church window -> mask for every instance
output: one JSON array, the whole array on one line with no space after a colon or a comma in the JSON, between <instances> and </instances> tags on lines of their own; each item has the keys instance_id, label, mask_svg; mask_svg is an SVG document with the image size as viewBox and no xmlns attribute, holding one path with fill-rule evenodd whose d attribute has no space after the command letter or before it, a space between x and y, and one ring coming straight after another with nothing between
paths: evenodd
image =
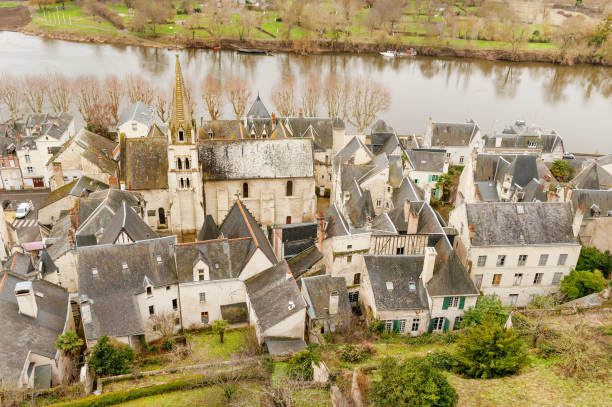
<instances>
[{"instance_id":1,"label":"church window","mask_svg":"<svg viewBox=\"0 0 612 407\"><path fill-rule=\"evenodd\" d=\"M185 169L190 169L190 163L189 158L185 158Z\"/></svg>"},{"instance_id":2,"label":"church window","mask_svg":"<svg viewBox=\"0 0 612 407\"><path fill-rule=\"evenodd\" d=\"M159 208L158 211L159 223L163 225L166 224L166 220L164 208Z\"/></svg>"},{"instance_id":3,"label":"church window","mask_svg":"<svg viewBox=\"0 0 612 407\"><path fill-rule=\"evenodd\" d=\"M247 182L243 183L243 198L248 198L249 196L249 187Z\"/></svg>"},{"instance_id":4,"label":"church window","mask_svg":"<svg viewBox=\"0 0 612 407\"><path fill-rule=\"evenodd\" d=\"M292 196L293 194L293 184L291 180L288 180L286 186L286 195L288 196Z\"/></svg>"},{"instance_id":5,"label":"church window","mask_svg":"<svg viewBox=\"0 0 612 407\"><path fill-rule=\"evenodd\" d=\"M180 178L180 188L184 188L185 187L184 184L184 178Z\"/></svg>"},{"instance_id":6,"label":"church window","mask_svg":"<svg viewBox=\"0 0 612 407\"><path fill-rule=\"evenodd\" d=\"M186 188L190 188L190 179L188 178L185 179L186 187Z\"/></svg>"},{"instance_id":7,"label":"church window","mask_svg":"<svg viewBox=\"0 0 612 407\"><path fill-rule=\"evenodd\" d=\"M181 170L182 168L182 162L181 158L178 158L177 161L177 169Z\"/></svg>"},{"instance_id":8,"label":"church window","mask_svg":"<svg viewBox=\"0 0 612 407\"><path fill-rule=\"evenodd\" d=\"M178 135L179 141L184 141L184 134L183 130L179 130Z\"/></svg>"}]
</instances>

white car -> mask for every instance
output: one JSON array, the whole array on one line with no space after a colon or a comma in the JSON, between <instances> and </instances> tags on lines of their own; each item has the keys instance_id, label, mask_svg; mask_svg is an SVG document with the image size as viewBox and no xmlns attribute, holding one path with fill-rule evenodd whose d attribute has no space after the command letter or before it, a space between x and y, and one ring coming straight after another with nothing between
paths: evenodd
<instances>
[{"instance_id":1,"label":"white car","mask_svg":"<svg viewBox=\"0 0 612 407\"><path fill-rule=\"evenodd\" d=\"M24 202L20 204L19 205L16 212L16 218L19 219L25 218L30 212L33 208L33 206L31 202Z\"/></svg>"}]
</instances>

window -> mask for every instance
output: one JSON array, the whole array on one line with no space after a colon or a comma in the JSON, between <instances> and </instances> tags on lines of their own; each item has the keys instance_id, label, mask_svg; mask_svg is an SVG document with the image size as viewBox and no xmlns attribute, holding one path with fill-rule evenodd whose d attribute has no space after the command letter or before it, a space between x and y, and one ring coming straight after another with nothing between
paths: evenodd
<instances>
[{"instance_id":1,"label":"window","mask_svg":"<svg viewBox=\"0 0 612 407\"><path fill-rule=\"evenodd\" d=\"M416 285L414 281L409 281L409 290L411 291L415 291L416 289Z\"/></svg>"},{"instance_id":2,"label":"window","mask_svg":"<svg viewBox=\"0 0 612 407\"><path fill-rule=\"evenodd\" d=\"M178 300L173 298L172 303L173 310L177 310L178 308Z\"/></svg>"},{"instance_id":3,"label":"window","mask_svg":"<svg viewBox=\"0 0 612 407\"><path fill-rule=\"evenodd\" d=\"M396 249L396 254L399 255L403 255L404 253L404 247L399 247L397 248Z\"/></svg>"},{"instance_id":4,"label":"window","mask_svg":"<svg viewBox=\"0 0 612 407\"><path fill-rule=\"evenodd\" d=\"M419 326L420 320L419 318L413 318L412 323L411 331L413 332L417 332L419 330Z\"/></svg>"},{"instance_id":5,"label":"window","mask_svg":"<svg viewBox=\"0 0 612 407\"><path fill-rule=\"evenodd\" d=\"M170 286L166 286L166 290L168 291L172 288Z\"/></svg>"},{"instance_id":6,"label":"window","mask_svg":"<svg viewBox=\"0 0 612 407\"><path fill-rule=\"evenodd\" d=\"M179 318L175 318L174 323L174 324L178 326L179 324L180 326L180 320Z\"/></svg>"},{"instance_id":7,"label":"window","mask_svg":"<svg viewBox=\"0 0 612 407\"><path fill-rule=\"evenodd\" d=\"M510 294L509 297L509 305L514 306L516 305L518 298L518 294Z\"/></svg>"},{"instance_id":8,"label":"window","mask_svg":"<svg viewBox=\"0 0 612 407\"><path fill-rule=\"evenodd\" d=\"M438 181L438 177L440 176L437 175L431 175L431 181L436 182Z\"/></svg>"},{"instance_id":9,"label":"window","mask_svg":"<svg viewBox=\"0 0 612 407\"><path fill-rule=\"evenodd\" d=\"M403 334L405 333L406 321L405 319L401 319L403 320L399 320L399 330L398 328L399 333Z\"/></svg>"},{"instance_id":10,"label":"window","mask_svg":"<svg viewBox=\"0 0 612 407\"><path fill-rule=\"evenodd\" d=\"M190 188L190 178L187 178L185 179L186 183L186 188Z\"/></svg>"},{"instance_id":11,"label":"window","mask_svg":"<svg viewBox=\"0 0 612 407\"><path fill-rule=\"evenodd\" d=\"M561 280L562 280L563 274L562 272L556 272L553 277L552 284L555 285L559 285Z\"/></svg>"},{"instance_id":12,"label":"window","mask_svg":"<svg viewBox=\"0 0 612 407\"><path fill-rule=\"evenodd\" d=\"M291 224L291 216L287 216L286 219L286 224Z\"/></svg>"},{"instance_id":13,"label":"window","mask_svg":"<svg viewBox=\"0 0 612 407\"><path fill-rule=\"evenodd\" d=\"M151 305L148 307L149 311L149 315L154 315L155 311L154 313L154 305Z\"/></svg>"},{"instance_id":14,"label":"window","mask_svg":"<svg viewBox=\"0 0 612 407\"><path fill-rule=\"evenodd\" d=\"M519 255L518 262L518 266L524 266L526 263L527 259L527 255Z\"/></svg>"},{"instance_id":15,"label":"window","mask_svg":"<svg viewBox=\"0 0 612 407\"><path fill-rule=\"evenodd\" d=\"M457 296L452 296L454 297L449 297L449 301L448 306L450 308L454 308L458 307L459 301L459 297Z\"/></svg>"},{"instance_id":16,"label":"window","mask_svg":"<svg viewBox=\"0 0 612 407\"><path fill-rule=\"evenodd\" d=\"M348 250L352 249L352 245L347 245L347 250Z\"/></svg>"},{"instance_id":17,"label":"window","mask_svg":"<svg viewBox=\"0 0 612 407\"><path fill-rule=\"evenodd\" d=\"M349 264L352 262L352 255L348 255L346 258L346 263Z\"/></svg>"},{"instance_id":18,"label":"window","mask_svg":"<svg viewBox=\"0 0 612 407\"><path fill-rule=\"evenodd\" d=\"M481 288L483 276L482 274L476 274L478 275L474 275L474 283L476 288L479 289Z\"/></svg>"},{"instance_id":19,"label":"window","mask_svg":"<svg viewBox=\"0 0 612 407\"><path fill-rule=\"evenodd\" d=\"M25 158L26 163L30 163L31 162L31 158L29 154L27 154L24 156Z\"/></svg>"},{"instance_id":20,"label":"window","mask_svg":"<svg viewBox=\"0 0 612 407\"><path fill-rule=\"evenodd\" d=\"M454 330L456 330L460 328L462 320L462 316L457 316L455 319L453 327Z\"/></svg>"},{"instance_id":21,"label":"window","mask_svg":"<svg viewBox=\"0 0 612 407\"><path fill-rule=\"evenodd\" d=\"M353 281L353 285L357 285L360 284L360 273L355 273L354 276Z\"/></svg>"},{"instance_id":22,"label":"window","mask_svg":"<svg viewBox=\"0 0 612 407\"><path fill-rule=\"evenodd\" d=\"M459 161L460 164L463 164L464 162L464 156L460 156Z\"/></svg>"},{"instance_id":23,"label":"window","mask_svg":"<svg viewBox=\"0 0 612 407\"><path fill-rule=\"evenodd\" d=\"M543 275L543 273L536 273L534 277L534 279L533 284L536 285L541 283Z\"/></svg>"},{"instance_id":24,"label":"window","mask_svg":"<svg viewBox=\"0 0 612 407\"><path fill-rule=\"evenodd\" d=\"M243 185L242 190L243 188L242 194L243 198L248 198L249 196L249 190L248 183L244 182Z\"/></svg>"},{"instance_id":25,"label":"window","mask_svg":"<svg viewBox=\"0 0 612 407\"><path fill-rule=\"evenodd\" d=\"M450 158L451 157L451 153L447 152L446 155L447 158Z\"/></svg>"},{"instance_id":26,"label":"window","mask_svg":"<svg viewBox=\"0 0 612 407\"><path fill-rule=\"evenodd\" d=\"M382 205L382 201L381 200L377 200L376 202L376 206L379 207L383 206Z\"/></svg>"},{"instance_id":27,"label":"window","mask_svg":"<svg viewBox=\"0 0 612 407\"><path fill-rule=\"evenodd\" d=\"M198 280L200 281L204 281L205 279L205 270L203 269L198 269Z\"/></svg>"},{"instance_id":28,"label":"window","mask_svg":"<svg viewBox=\"0 0 612 407\"><path fill-rule=\"evenodd\" d=\"M387 333L388 333L392 332L393 328L393 320L386 320L385 323L385 328Z\"/></svg>"},{"instance_id":29,"label":"window","mask_svg":"<svg viewBox=\"0 0 612 407\"><path fill-rule=\"evenodd\" d=\"M548 258L548 254L544 254L540 256L539 263L540 266L545 266L547 264Z\"/></svg>"},{"instance_id":30,"label":"window","mask_svg":"<svg viewBox=\"0 0 612 407\"><path fill-rule=\"evenodd\" d=\"M189 158L185 158L185 169L190 169L190 163Z\"/></svg>"},{"instance_id":31,"label":"window","mask_svg":"<svg viewBox=\"0 0 612 407\"><path fill-rule=\"evenodd\" d=\"M537 146L537 142L535 141L528 141L528 148L536 148Z\"/></svg>"},{"instance_id":32,"label":"window","mask_svg":"<svg viewBox=\"0 0 612 407\"><path fill-rule=\"evenodd\" d=\"M166 223L165 211L164 208L159 208L158 210L158 214L159 224L163 225L167 224Z\"/></svg>"},{"instance_id":33,"label":"window","mask_svg":"<svg viewBox=\"0 0 612 407\"><path fill-rule=\"evenodd\" d=\"M433 319L433 323L432 328L433 331L439 331L443 330L444 324L444 318L442 317L438 317Z\"/></svg>"},{"instance_id":34,"label":"window","mask_svg":"<svg viewBox=\"0 0 612 407\"><path fill-rule=\"evenodd\" d=\"M293 184L291 180L288 180L286 186L286 196L292 196L293 194Z\"/></svg>"},{"instance_id":35,"label":"window","mask_svg":"<svg viewBox=\"0 0 612 407\"><path fill-rule=\"evenodd\" d=\"M359 291L354 291L356 292L349 292L348 294L349 302L353 304L357 305L359 301Z\"/></svg>"},{"instance_id":36,"label":"window","mask_svg":"<svg viewBox=\"0 0 612 407\"><path fill-rule=\"evenodd\" d=\"M558 265L565 265L568 255L566 254L560 254L559 257L558 261Z\"/></svg>"},{"instance_id":37,"label":"window","mask_svg":"<svg viewBox=\"0 0 612 407\"><path fill-rule=\"evenodd\" d=\"M146 290L147 296L151 296L153 295L152 292L152 288L153 287L149 286L145 288L147 289Z\"/></svg>"},{"instance_id":38,"label":"window","mask_svg":"<svg viewBox=\"0 0 612 407\"><path fill-rule=\"evenodd\" d=\"M179 137L179 141L184 141L184 134L183 130L179 130L178 135Z\"/></svg>"},{"instance_id":39,"label":"window","mask_svg":"<svg viewBox=\"0 0 612 407\"><path fill-rule=\"evenodd\" d=\"M26 173L29 174L33 174L34 172L34 168L30 166L27 166L26 169Z\"/></svg>"},{"instance_id":40,"label":"window","mask_svg":"<svg viewBox=\"0 0 612 407\"><path fill-rule=\"evenodd\" d=\"M178 158L177 161L177 169L182 170L182 162L181 158Z\"/></svg>"},{"instance_id":41,"label":"window","mask_svg":"<svg viewBox=\"0 0 612 407\"><path fill-rule=\"evenodd\" d=\"M517 286L521 284L522 279L523 275L522 273L516 273L514 276L514 278L513 285Z\"/></svg>"},{"instance_id":42,"label":"window","mask_svg":"<svg viewBox=\"0 0 612 407\"><path fill-rule=\"evenodd\" d=\"M181 176L180 181L180 188L184 188L184 180Z\"/></svg>"},{"instance_id":43,"label":"window","mask_svg":"<svg viewBox=\"0 0 612 407\"><path fill-rule=\"evenodd\" d=\"M493 287L494 286L499 286L499 283L500 285L502 275L500 274L494 274L492 282Z\"/></svg>"},{"instance_id":44,"label":"window","mask_svg":"<svg viewBox=\"0 0 612 407\"><path fill-rule=\"evenodd\" d=\"M419 180L415 178L414 180L415 184L419 184Z\"/></svg>"},{"instance_id":45,"label":"window","mask_svg":"<svg viewBox=\"0 0 612 407\"><path fill-rule=\"evenodd\" d=\"M209 322L209 313L205 311L201 312L201 323L206 324L210 323Z\"/></svg>"},{"instance_id":46,"label":"window","mask_svg":"<svg viewBox=\"0 0 612 407\"><path fill-rule=\"evenodd\" d=\"M506 255L498 255L497 260L497 264L495 264L499 267L503 267L505 263L506 257Z\"/></svg>"},{"instance_id":47,"label":"window","mask_svg":"<svg viewBox=\"0 0 612 407\"><path fill-rule=\"evenodd\" d=\"M477 266L482 267L484 267L486 263L487 256L480 256L478 257Z\"/></svg>"},{"instance_id":48,"label":"window","mask_svg":"<svg viewBox=\"0 0 612 407\"><path fill-rule=\"evenodd\" d=\"M206 302L206 293L204 292L200 292L199 295L199 299L200 303L202 303Z\"/></svg>"}]
</instances>

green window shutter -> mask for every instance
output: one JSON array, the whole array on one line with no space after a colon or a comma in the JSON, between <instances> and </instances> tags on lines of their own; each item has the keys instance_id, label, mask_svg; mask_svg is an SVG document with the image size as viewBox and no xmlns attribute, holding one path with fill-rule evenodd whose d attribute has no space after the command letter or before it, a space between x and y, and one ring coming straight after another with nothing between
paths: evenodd
<instances>
[{"instance_id":1,"label":"green window shutter","mask_svg":"<svg viewBox=\"0 0 612 407\"><path fill-rule=\"evenodd\" d=\"M414 180L415 184L418 184L419 182L419 180L415 178Z\"/></svg>"},{"instance_id":2,"label":"green window shutter","mask_svg":"<svg viewBox=\"0 0 612 407\"><path fill-rule=\"evenodd\" d=\"M450 298L448 297L444 297L442 309L445 310L447 310L449 305Z\"/></svg>"},{"instance_id":3,"label":"green window shutter","mask_svg":"<svg viewBox=\"0 0 612 407\"><path fill-rule=\"evenodd\" d=\"M449 326L449 320L446 318L444 318L444 322L443 331L446 332L448 330Z\"/></svg>"},{"instance_id":4,"label":"green window shutter","mask_svg":"<svg viewBox=\"0 0 612 407\"><path fill-rule=\"evenodd\" d=\"M400 325L400 321L398 320L394 320L393 323L393 332L399 332Z\"/></svg>"},{"instance_id":5,"label":"green window shutter","mask_svg":"<svg viewBox=\"0 0 612 407\"><path fill-rule=\"evenodd\" d=\"M433 332L434 321L433 317L432 319L430 319L428 331L429 333Z\"/></svg>"},{"instance_id":6,"label":"green window shutter","mask_svg":"<svg viewBox=\"0 0 612 407\"><path fill-rule=\"evenodd\" d=\"M430 175L428 175L428 182L431 182L432 180L432 176Z\"/></svg>"},{"instance_id":7,"label":"green window shutter","mask_svg":"<svg viewBox=\"0 0 612 407\"><path fill-rule=\"evenodd\" d=\"M461 298L460 296L459 305L459 309L464 309L465 302L465 298L463 295Z\"/></svg>"}]
</instances>

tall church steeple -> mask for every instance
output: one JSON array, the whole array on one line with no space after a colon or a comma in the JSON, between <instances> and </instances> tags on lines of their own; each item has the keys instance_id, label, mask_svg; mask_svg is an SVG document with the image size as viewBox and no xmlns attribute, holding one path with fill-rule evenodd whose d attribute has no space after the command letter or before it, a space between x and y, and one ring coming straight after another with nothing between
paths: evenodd
<instances>
[{"instance_id":1,"label":"tall church steeple","mask_svg":"<svg viewBox=\"0 0 612 407\"><path fill-rule=\"evenodd\" d=\"M181 142L194 142L192 135L192 121L190 107L182 73L178 54L176 54L175 71L175 81L173 93L172 110L169 126L171 141L172 143Z\"/></svg>"}]
</instances>

